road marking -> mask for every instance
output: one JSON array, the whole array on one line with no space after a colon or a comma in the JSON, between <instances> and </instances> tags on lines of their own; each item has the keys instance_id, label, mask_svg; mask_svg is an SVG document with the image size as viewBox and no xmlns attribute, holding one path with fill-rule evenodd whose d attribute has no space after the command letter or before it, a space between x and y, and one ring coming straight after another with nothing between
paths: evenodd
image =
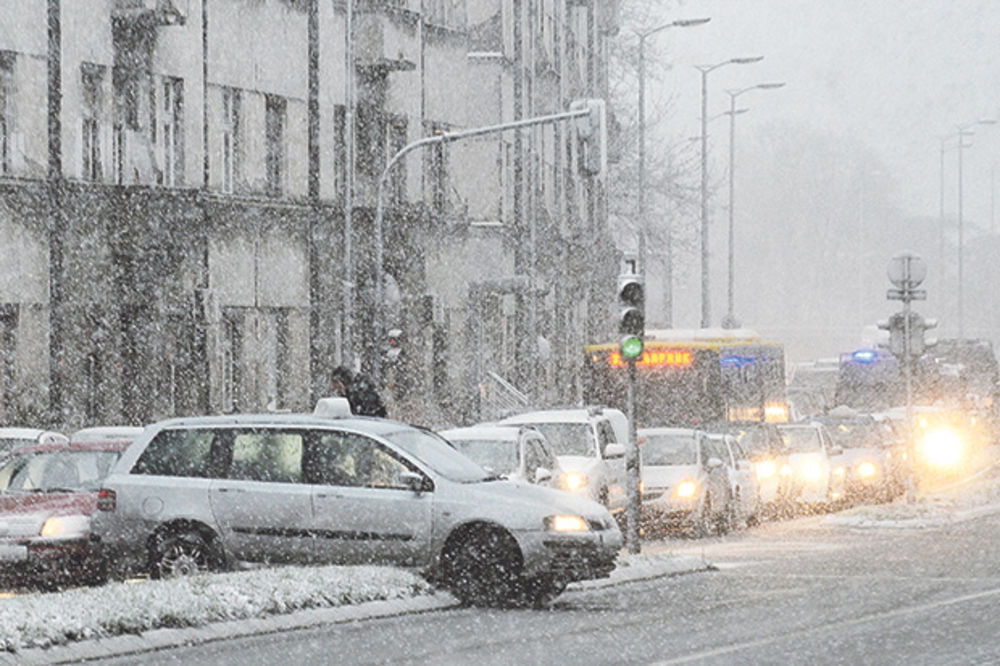
<instances>
[{"instance_id":1,"label":"road marking","mask_svg":"<svg viewBox=\"0 0 1000 666\"><path fill-rule=\"evenodd\" d=\"M713 649L668 660L652 663L658 666L667 666L675 664L681 664L723 655L763 646L785 640L828 631L839 628L859 625L873 621L886 619L903 615L922 612L994 596L1000 595L1000 587L985 591L963 595L949 599L869 615L858 618L831 623L774 636Z\"/></svg>"}]
</instances>

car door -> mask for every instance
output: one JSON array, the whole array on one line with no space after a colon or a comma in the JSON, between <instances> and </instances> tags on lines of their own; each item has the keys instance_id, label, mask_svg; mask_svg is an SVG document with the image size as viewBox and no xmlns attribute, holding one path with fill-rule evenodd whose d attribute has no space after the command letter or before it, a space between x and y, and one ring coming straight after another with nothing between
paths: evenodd
<instances>
[{"instance_id":1,"label":"car door","mask_svg":"<svg viewBox=\"0 0 1000 666\"><path fill-rule=\"evenodd\" d=\"M314 556L319 561L340 564L386 563L401 565L422 565L430 559L433 491L416 492L402 480L401 475L408 472L424 475L417 467L393 449L364 434L335 430L313 431L307 444L306 475L312 485L312 525Z\"/></svg>"},{"instance_id":2,"label":"car door","mask_svg":"<svg viewBox=\"0 0 1000 666\"><path fill-rule=\"evenodd\" d=\"M726 441L731 459L734 490L738 490L739 504L736 508L741 518L746 518L754 514L757 510L758 494L752 463L736 438L727 437Z\"/></svg>"},{"instance_id":3,"label":"car door","mask_svg":"<svg viewBox=\"0 0 1000 666\"><path fill-rule=\"evenodd\" d=\"M612 425L605 419L599 419L595 424L600 454L603 461L606 475L606 483L608 490L608 507L612 509L619 508L624 508L627 499L625 494L626 482L626 474L624 456L606 457L607 445L615 443L627 445L623 442L618 442Z\"/></svg>"},{"instance_id":4,"label":"car door","mask_svg":"<svg viewBox=\"0 0 1000 666\"><path fill-rule=\"evenodd\" d=\"M299 562L308 560L311 555L310 521L312 508L312 489L302 481L303 431L291 429L257 428L253 429L234 429L224 432L231 457L223 478L215 479L210 490L212 512L221 530L221 538L228 551L237 559L254 562Z\"/></svg>"},{"instance_id":5,"label":"car door","mask_svg":"<svg viewBox=\"0 0 1000 666\"><path fill-rule=\"evenodd\" d=\"M723 444L719 439L701 436L702 463L707 489L712 498L713 506L716 512L720 511L727 501L731 491L729 472L728 454ZM709 460L715 458L723 463L713 468L708 465Z\"/></svg>"}]
</instances>

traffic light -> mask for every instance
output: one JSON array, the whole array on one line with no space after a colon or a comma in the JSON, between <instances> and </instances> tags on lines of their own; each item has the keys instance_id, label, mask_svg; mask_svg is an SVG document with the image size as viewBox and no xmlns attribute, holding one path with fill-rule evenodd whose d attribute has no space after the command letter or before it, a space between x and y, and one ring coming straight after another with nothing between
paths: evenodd
<instances>
[{"instance_id":1,"label":"traffic light","mask_svg":"<svg viewBox=\"0 0 1000 666\"><path fill-rule=\"evenodd\" d=\"M570 111L587 110L587 114L576 118L576 132L578 140L579 158L579 170L583 173L589 175L601 175L606 171L607 157L606 109L604 99L583 99L571 102Z\"/></svg>"},{"instance_id":2,"label":"traffic light","mask_svg":"<svg viewBox=\"0 0 1000 666\"><path fill-rule=\"evenodd\" d=\"M644 309L644 286L642 278L637 275L621 275L619 279L618 289L619 315L619 332L622 336L620 343L620 352L625 359L635 359L641 356L643 349L642 337L644 333L645 324Z\"/></svg>"},{"instance_id":3,"label":"traffic light","mask_svg":"<svg viewBox=\"0 0 1000 666\"><path fill-rule=\"evenodd\" d=\"M937 319L925 319L918 313L910 310L909 315L910 340L909 351L910 357L919 357L936 342L926 340L925 331L937 327ZM888 321L878 322L878 328L889 331L889 348L892 354L899 358L903 358L906 353L905 329L906 325L906 314L903 310L893 314Z\"/></svg>"}]
</instances>

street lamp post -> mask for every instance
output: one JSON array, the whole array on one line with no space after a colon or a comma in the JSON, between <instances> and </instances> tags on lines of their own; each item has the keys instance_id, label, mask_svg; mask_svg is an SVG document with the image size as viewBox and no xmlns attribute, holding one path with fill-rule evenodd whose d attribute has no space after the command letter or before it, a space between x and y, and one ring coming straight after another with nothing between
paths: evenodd
<instances>
[{"instance_id":1,"label":"street lamp post","mask_svg":"<svg viewBox=\"0 0 1000 666\"><path fill-rule=\"evenodd\" d=\"M737 328L738 324L734 312L734 249L735 245L734 232L734 210L735 118L738 113L746 112L746 109L736 110L736 98L743 94L752 90L763 89L775 89L784 86L784 82L768 82L737 90L726 90L730 98L730 109L728 113L730 117L729 185L728 230L728 273L727 296L727 313L723 323L723 328Z\"/></svg>"},{"instance_id":2,"label":"street lamp post","mask_svg":"<svg viewBox=\"0 0 1000 666\"><path fill-rule=\"evenodd\" d=\"M639 40L638 65L638 122L639 144L638 187L638 213L637 217L638 227L638 260L640 273L646 274L646 246L645 167L646 157L645 134L645 47L647 38L668 28L675 27L687 27L701 25L708 22L711 18L699 18L695 19L680 19L666 23L645 31L634 31ZM672 327L672 296L671 292L672 274L672 263L669 254L666 259L666 303L665 326Z\"/></svg>"},{"instance_id":3,"label":"street lamp post","mask_svg":"<svg viewBox=\"0 0 1000 666\"><path fill-rule=\"evenodd\" d=\"M977 125L992 125L997 123L995 119L981 119L956 126L958 138L958 192L957 198L958 234L958 278L957 293L958 315L958 338L964 337L964 232L963 207L963 155L965 146L964 137L973 135L971 128Z\"/></svg>"},{"instance_id":4,"label":"street lamp post","mask_svg":"<svg viewBox=\"0 0 1000 666\"><path fill-rule=\"evenodd\" d=\"M710 327L711 313L709 287L709 226L707 201L708 195L707 176L707 78L709 73L721 67L731 64L748 64L761 61L764 56L751 56L734 58L712 65L695 66L701 73L701 179L700 185L701 203L701 327L706 328Z\"/></svg>"}]
</instances>

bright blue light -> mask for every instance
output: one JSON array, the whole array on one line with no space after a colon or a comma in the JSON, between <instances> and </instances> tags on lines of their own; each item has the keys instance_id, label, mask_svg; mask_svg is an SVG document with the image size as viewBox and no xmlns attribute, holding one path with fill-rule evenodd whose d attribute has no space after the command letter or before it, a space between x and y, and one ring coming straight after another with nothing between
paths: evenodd
<instances>
[{"instance_id":1,"label":"bright blue light","mask_svg":"<svg viewBox=\"0 0 1000 666\"><path fill-rule=\"evenodd\" d=\"M720 364L722 368L731 367L735 367L737 368L756 363L757 359L756 357L749 356L729 355L720 358Z\"/></svg>"},{"instance_id":2,"label":"bright blue light","mask_svg":"<svg viewBox=\"0 0 1000 666\"><path fill-rule=\"evenodd\" d=\"M878 359L878 354L875 350L864 349L855 351L852 355L853 361L864 364L870 364L874 362Z\"/></svg>"}]
</instances>

